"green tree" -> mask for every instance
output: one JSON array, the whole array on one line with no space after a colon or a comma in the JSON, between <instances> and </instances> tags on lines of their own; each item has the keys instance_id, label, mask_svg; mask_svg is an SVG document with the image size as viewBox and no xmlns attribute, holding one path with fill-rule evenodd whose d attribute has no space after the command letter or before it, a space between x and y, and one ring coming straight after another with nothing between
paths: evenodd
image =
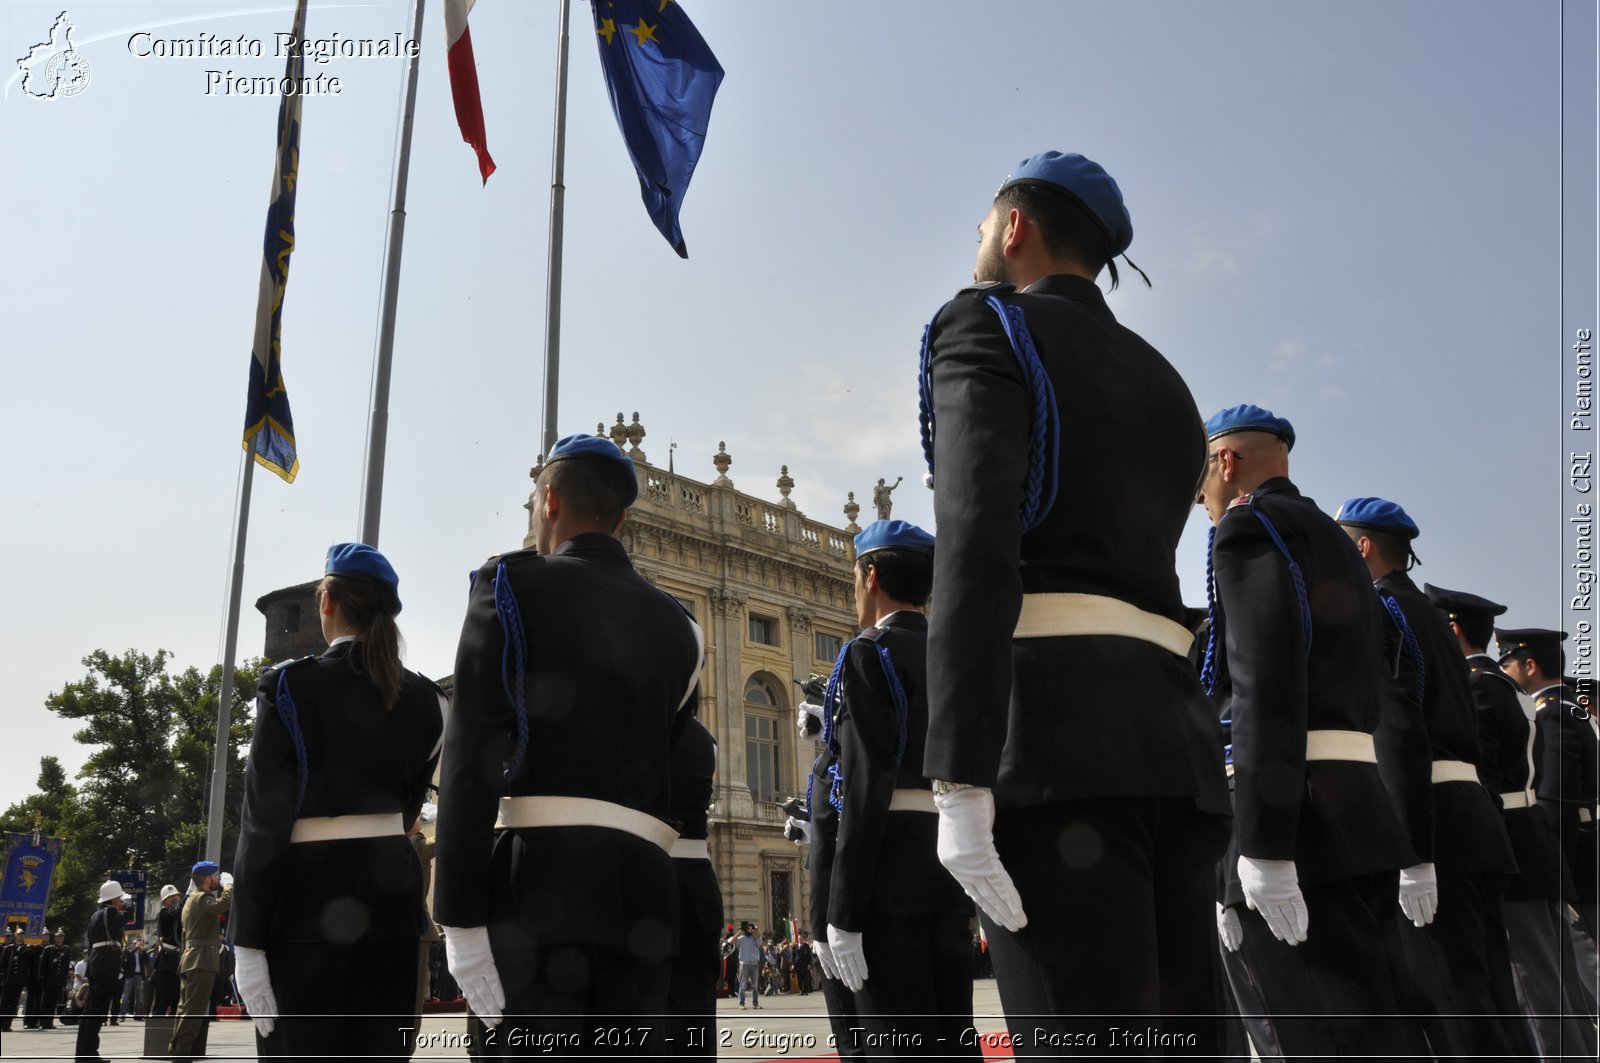
<instances>
[{"instance_id":1,"label":"green tree","mask_svg":"<svg viewBox=\"0 0 1600 1063\"><path fill-rule=\"evenodd\" d=\"M47 698L46 707L61 717L82 722L74 740L92 748L73 788L55 757L42 759L37 793L12 806L0 819L9 829L31 829L37 811L49 832L66 840L52 891L53 917L75 935L95 906L98 886L108 872L128 868L147 870L153 890L168 881L184 888L192 864L200 858L205 837L221 667L203 673L192 667L175 676L168 672L169 653L161 649L151 656L132 649L117 657L98 649L82 660L89 673ZM237 668L230 729L222 854L227 863L236 844L246 748L251 734L255 685L264 661L257 659Z\"/></svg>"}]
</instances>

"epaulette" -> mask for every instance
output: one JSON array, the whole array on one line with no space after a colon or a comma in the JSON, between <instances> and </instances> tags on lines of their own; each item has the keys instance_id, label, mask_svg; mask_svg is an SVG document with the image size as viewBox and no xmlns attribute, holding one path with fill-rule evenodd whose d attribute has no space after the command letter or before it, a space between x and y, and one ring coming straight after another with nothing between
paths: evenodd
<instances>
[{"instance_id":1,"label":"epaulette","mask_svg":"<svg viewBox=\"0 0 1600 1063\"><path fill-rule=\"evenodd\" d=\"M865 629L859 633L858 638L875 641L882 635L882 630L874 626Z\"/></svg>"},{"instance_id":2,"label":"epaulette","mask_svg":"<svg viewBox=\"0 0 1600 1063\"><path fill-rule=\"evenodd\" d=\"M1470 675L1483 675L1498 679L1509 685L1514 691L1521 693L1519 685L1501 670L1497 667L1479 666L1469 666Z\"/></svg>"},{"instance_id":3,"label":"epaulette","mask_svg":"<svg viewBox=\"0 0 1600 1063\"><path fill-rule=\"evenodd\" d=\"M281 672L300 664L318 659L318 655L306 655L301 657L288 659L276 663L271 666L271 670Z\"/></svg>"},{"instance_id":4,"label":"epaulette","mask_svg":"<svg viewBox=\"0 0 1600 1063\"><path fill-rule=\"evenodd\" d=\"M1228 504L1227 509L1230 510L1241 505L1246 506L1250 505L1252 497L1250 494L1244 494L1234 499Z\"/></svg>"}]
</instances>

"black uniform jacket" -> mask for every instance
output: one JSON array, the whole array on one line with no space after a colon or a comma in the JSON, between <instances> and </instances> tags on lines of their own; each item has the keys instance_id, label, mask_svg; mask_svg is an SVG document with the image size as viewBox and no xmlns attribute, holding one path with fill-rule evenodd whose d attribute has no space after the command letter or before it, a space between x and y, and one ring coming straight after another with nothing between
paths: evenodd
<instances>
[{"instance_id":1,"label":"black uniform jacket","mask_svg":"<svg viewBox=\"0 0 1600 1063\"><path fill-rule=\"evenodd\" d=\"M118 947L94 947L100 942L112 942L121 945L130 915L124 911L119 912L107 905L101 905L90 917L86 937L86 944L90 951L87 966L87 976L92 980L120 978L121 972L120 952Z\"/></svg>"},{"instance_id":2,"label":"black uniform jacket","mask_svg":"<svg viewBox=\"0 0 1600 1063\"><path fill-rule=\"evenodd\" d=\"M495 831L500 796L549 795L599 799L670 820L670 747L675 720L700 672L701 652L696 627L675 600L639 577L616 538L588 532L561 544L549 557L525 550L487 561L474 578L458 650L452 715L446 732L435 865L434 917L444 926L473 927L499 921L542 944L556 941L634 950L637 926L662 923L645 952L659 936L669 954L678 888L669 856L651 841L600 826ZM518 741L519 723L501 674L508 643L495 607L497 569L502 562L520 613L525 663L526 749L511 779L504 778Z\"/></svg>"},{"instance_id":3,"label":"black uniform jacket","mask_svg":"<svg viewBox=\"0 0 1600 1063\"><path fill-rule=\"evenodd\" d=\"M45 947L40 963L41 981L46 988L60 990L66 986L70 978L72 963L70 952L66 946L53 944Z\"/></svg>"},{"instance_id":4,"label":"black uniform jacket","mask_svg":"<svg viewBox=\"0 0 1600 1063\"><path fill-rule=\"evenodd\" d=\"M842 802L828 901L828 925L855 932L870 931L875 918L887 915L973 914L973 904L937 858L937 814L888 810L895 789L929 790L929 781L920 774L927 726L926 652L928 619L920 611L896 611L851 642L841 676L840 708L833 738L839 746ZM877 649L885 646L906 701L904 756L896 760L901 728L890 686Z\"/></svg>"},{"instance_id":5,"label":"black uniform jacket","mask_svg":"<svg viewBox=\"0 0 1600 1063\"><path fill-rule=\"evenodd\" d=\"M835 762L832 752L825 746L814 761L811 774L809 811L812 827L807 868L810 887L809 923L813 938L826 944L826 928L828 924L832 877L840 817L827 799L832 780L829 769Z\"/></svg>"},{"instance_id":6,"label":"black uniform jacket","mask_svg":"<svg viewBox=\"0 0 1600 1063\"><path fill-rule=\"evenodd\" d=\"M181 922L181 903L170 907L162 906L157 913L157 970L166 973L177 974L182 945Z\"/></svg>"},{"instance_id":7,"label":"black uniform jacket","mask_svg":"<svg viewBox=\"0 0 1600 1063\"><path fill-rule=\"evenodd\" d=\"M1523 709L1517 685L1492 658L1482 653L1466 657L1471 694L1478 713L1480 741L1479 776L1498 803L1504 794L1531 792L1539 749L1535 733ZM1502 815L1519 873L1506 885L1507 900L1562 899L1571 895L1557 839L1549 821L1536 805L1502 809Z\"/></svg>"},{"instance_id":8,"label":"black uniform jacket","mask_svg":"<svg viewBox=\"0 0 1600 1063\"><path fill-rule=\"evenodd\" d=\"M1476 767L1480 759L1479 722L1470 691L1468 670L1455 637L1438 610L1403 571L1393 571L1374 582L1378 594L1394 601L1421 651L1420 668L1399 626L1386 614L1384 621L1386 659L1396 666L1390 669L1390 695L1406 704L1405 714L1409 719L1420 708L1432 761L1461 761ZM1433 783L1432 860L1440 873L1514 874L1517 868L1508 836L1496 811L1496 798L1479 782ZM1414 835L1413 847L1423 855Z\"/></svg>"},{"instance_id":9,"label":"black uniform jacket","mask_svg":"<svg viewBox=\"0 0 1600 1063\"><path fill-rule=\"evenodd\" d=\"M1228 805L1219 726L1185 658L1151 643L1118 635L1012 639L1024 592L1077 592L1111 597L1182 624L1185 617L1174 560L1205 459L1205 433L1195 403L1179 374L1155 349L1115 320L1094 282L1059 274L1001 298L1020 308L1054 390L1060 441L1050 461L1058 470L1056 500L1042 523L1024 535L1021 517L1029 471L1029 435L1035 404L995 311L976 292L963 292L943 307L930 330L936 520L939 534L928 644L929 727L923 776L992 787L998 806L1028 806L1102 795L1192 796L1201 809L1226 814Z\"/></svg>"},{"instance_id":10,"label":"black uniform jacket","mask_svg":"<svg viewBox=\"0 0 1600 1063\"><path fill-rule=\"evenodd\" d=\"M1273 478L1229 508L1217 526L1214 544L1217 641L1231 683L1235 840L1225 870L1231 871L1238 855L1294 862L1302 886L1404 867L1417 863L1376 765L1355 761L1306 761L1308 730L1377 731L1381 715L1379 606L1362 559L1342 529L1286 478ZM1252 507L1269 518L1301 570L1311 617L1311 646L1306 650L1302 609L1287 562ZM1429 784L1426 744L1419 751L1423 786ZM1225 896L1229 903L1240 901L1235 880Z\"/></svg>"},{"instance_id":11,"label":"black uniform jacket","mask_svg":"<svg viewBox=\"0 0 1600 1063\"><path fill-rule=\"evenodd\" d=\"M1535 693L1536 723L1540 739L1540 763L1536 778L1538 806L1556 831L1572 877L1578 903L1594 903L1599 884L1595 862L1595 814L1597 775L1597 741L1593 722L1568 685L1556 683ZM1591 818L1586 823L1580 818L1580 809L1587 809Z\"/></svg>"},{"instance_id":12,"label":"black uniform jacket","mask_svg":"<svg viewBox=\"0 0 1600 1063\"><path fill-rule=\"evenodd\" d=\"M391 941L418 937L426 930L425 885L411 844L404 835L290 844L299 784L295 743L277 706L280 671L285 676L305 751L306 783L298 818L395 813L407 828L418 816L437 761L443 725L443 697L431 680L404 670L399 697L388 711L363 668L362 643L346 640L321 654L266 670L261 677L234 870L237 890L228 936L237 945L264 949L268 939L308 942Z\"/></svg>"}]
</instances>

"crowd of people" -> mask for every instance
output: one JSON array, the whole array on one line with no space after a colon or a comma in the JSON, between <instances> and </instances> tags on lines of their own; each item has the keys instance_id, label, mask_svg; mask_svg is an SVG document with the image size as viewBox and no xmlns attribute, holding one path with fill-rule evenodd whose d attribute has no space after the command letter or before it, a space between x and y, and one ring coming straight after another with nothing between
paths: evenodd
<instances>
[{"instance_id":1,"label":"crowd of people","mask_svg":"<svg viewBox=\"0 0 1600 1063\"><path fill-rule=\"evenodd\" d=\"M812 934L729 933L707 839L717 745L696 716L707 641L692 615L635 571L617 536L640 485L636 466L607 438L564 437L535 469L530 548L490 558L472 577L450 699L398 659L399 576L379 551L359 543L331 547L316 595L328 652L266 670L260 684L232 889L216 864L199 863L181 912L180 995L170 1055L190 1058L222 960L222 914L261 1055L406 1057L438 924L449 974L468 1003L471 1050L480 1055L714 1054L718 984L755 1009L764 993L822 991L840 1055L981 1055L973 1030L973 918L980 915L1013 1049L1019 1057L1126 1048L1197 1057L1595 1058L1597 728L1590 684L1566 678L1562 631L1494 626L1504 608L1474 594L1412 583L1418 525L1395 501L1358 495L1327 515L1288 478L1295 431L1286 418L1244 403L1202 419L1185 382L1160 353L1114 318L1095 280L1127 259L1133 224L1115 180L1083 155L1042 152L1008 175L980 224L975 283L942 306L924 334L920 421L939 536L901 520L876 520L856 536L852 576L857 627L829 674L808 679L796 725L822 748L786 832L806 849ZM121 887L108 881L92 923L78 1063L93 1063L123 975ZM1175 550L1195 505L1211 522L1204 609L1184 607ZM434 847L418 846L414 830L436 769L441 783ZM433 913L423 905L432 860Z\"/></svg>"}]
</instances>

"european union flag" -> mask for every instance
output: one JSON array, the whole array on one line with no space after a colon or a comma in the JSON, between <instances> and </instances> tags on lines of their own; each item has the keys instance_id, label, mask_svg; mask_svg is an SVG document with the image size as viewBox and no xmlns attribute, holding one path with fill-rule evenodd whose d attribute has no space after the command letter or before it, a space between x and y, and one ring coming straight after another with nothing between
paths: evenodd
<instances>
[{"instance_id":1,"label":"european union flag","mask_svg":"<svg viewBox=\"0 0 1600 1063\"><path fill-rule=\"evenodd\" d=\"M674 0L591 0L601 60L613 108L641 184L641 194L652 220L680 257L688 257L678 221L678 212L702 150L713 100L725 72L697 30Z\"/></svg>"},{"instance_id":2,"label":"european union flag","mask_svg":"<svg viewBox=\"0 0 1600 1063\"><path fill-rule=\"evenodd\" d=\"M298 468L292 417L282 375L280 354L281 316L290 256L294 248L294 216L302 103L301 93L295 91L282 94L278 116L278 141L271 200L266 220L257 317L253 338L244 444L247 450L255 439L255 460L288 482L294 481ZM289 55L283 86L303 84L304 51L296 46ZM307 0L298 0L293 31L295 41L304 41Z\"/></svg>"}]
</instances>

